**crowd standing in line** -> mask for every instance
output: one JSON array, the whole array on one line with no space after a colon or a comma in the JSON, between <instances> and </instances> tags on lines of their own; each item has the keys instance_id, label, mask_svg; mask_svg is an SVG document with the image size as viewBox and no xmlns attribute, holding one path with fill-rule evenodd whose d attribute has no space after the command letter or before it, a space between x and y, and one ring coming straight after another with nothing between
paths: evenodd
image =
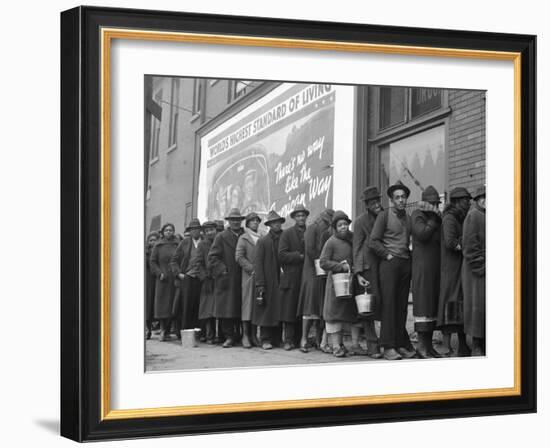
<instances>
[{"instance_id":1,"label":"crowd standing in line","mask_svg":"<svg viewBox=\"0 0 550 448\"><path fill-rule=\"evenodd\" d=\"M181 339L180 330L201 328L201 341L229 348L239 344L244 348L299 350L304 353L316 348L337 357L360 355L391 360L485 355L485 186L479 187L473 197L464 187L453 188L444 209L440 212L440 195L432 185L425 188L413 212L408 214L409 188L399 181L386 190L391 207L383 209L380 190L370 185L362 193L365 211L356 219L351 232L352 221L344 211L323 210L308 226L309 210L298 204L289 216L294 225L282 231L286 219L272 209L264 219L267 234L260 230L261 217L253 211L244 216L234 207L226 217L227 229L222 221L207 221L202 224L195 217L187 226L184 237L178 236L174 224L165 223L159 233L149 233L146 243L146 338L151 339L153 320L160 324L160 341L169 341L171 330ZM406 327L411 291L413 304L412 311L417 342L414 347ZM355 295L372 297L373 305L367 312L360 312ZM432 342L434 330L441 330L443 337L442 351L435 350ZM453 351L450 340L453 333L457 334L458 347ZM348 333L352 342L346 346L343 341ZM376 330L375 321L380 321L380 335Z\"/></svg>"}]
</instances>

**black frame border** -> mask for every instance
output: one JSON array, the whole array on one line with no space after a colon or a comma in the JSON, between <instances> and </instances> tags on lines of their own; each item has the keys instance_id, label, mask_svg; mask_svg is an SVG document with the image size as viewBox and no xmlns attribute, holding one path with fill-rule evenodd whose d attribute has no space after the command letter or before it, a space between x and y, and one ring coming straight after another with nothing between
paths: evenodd
<instances>
[{"instance_id":1,"label":"black frame border","mask_svg":"<svg viewBox=\"0 0 550 448\"><path fill-rule=\"evenodd\" d=\"M83 441L307 427L536 412L536 298L536 217L536 36L527 35L294 20L96 7L78 7L61 13L61 340L61 435L77 441ZM101 250L100 246L101 224L100 144L101 64L100 31L102 27L300 39L362 42L397 45L514 52L521 53L521 393L517 396L332 407L323 408L111 420L101 420L100 332L101 284Z\"/></svg>"}]
</instances>

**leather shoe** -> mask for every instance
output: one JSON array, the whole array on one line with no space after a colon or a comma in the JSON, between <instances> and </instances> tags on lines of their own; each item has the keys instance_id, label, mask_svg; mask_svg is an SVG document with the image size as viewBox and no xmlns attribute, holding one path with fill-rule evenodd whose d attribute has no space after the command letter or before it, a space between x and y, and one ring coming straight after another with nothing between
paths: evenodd
<instances>
[{"instance_id":1,"label":"leather shoe","mask_svg":"<svg viewBox=\"0 0 550 448\"><path fill-rule=\"evenodd\" d=\"M398 353L405 359L410 359L416 356L416 351L412 350L410 351L403 347L399 347L397 350Z\"/></svg>"},{"instance_id":2,"label":"leather shoe","mask_svg":"<svg viewBox=\"0 0 550 448\"><path fill-rule=\"evenodd\" d=\"M272 344L268 342L263 342L262 347L263 350L269 350L273 348Z\"/></svg>"},{"instance_id":3,"label":"leather shoe","mask_svg":"<svg viewBox=\"0 0 550 448\"><path fill-rule=\"evenodd\" d=\"M393 361L394 360L400 360L403 358L402 357L394 348L384 349L383 357L387 360Z\"/></svg>"},{"instance_id":4,"label":"leather shoe","mask_svg":"<svg viewBox=\"0 0 550 448\"><path fill-rule=\"evenodd\" d=\"M293 348L291 343L289 342L285 342L283 347L285 351L289 351Z\"/></svg>"},{"instance_id":5,"label":"leather shoe","mask_svg":"<svg viewBox=\"0 0 550 448\"><path fill-rule=\"evenodd\" d=\"M428 351L429 354L434 358L440 358L444 357L433 347L430 347Z\"/></svg>"},{"instance_id":6,"label":"leather shoe","mask_svg":"<svg viewBox=\"0 0 550 448\"><path fill-rule=\"evenodd\" d=\"M231 338L227 338L223 344L222 347L224 348L228 348L233 347L234 342L233 341Z\"/></svg>"}]
</instances>

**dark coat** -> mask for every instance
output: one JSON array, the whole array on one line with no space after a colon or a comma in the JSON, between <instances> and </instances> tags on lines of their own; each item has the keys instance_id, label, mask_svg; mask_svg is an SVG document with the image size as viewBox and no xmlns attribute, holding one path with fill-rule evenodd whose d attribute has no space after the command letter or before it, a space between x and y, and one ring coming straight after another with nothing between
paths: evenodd
<instances>
[{"instance_id":1,"label":"dark coat","mask_svg":"<svg viewBox=\"0 0 550 448\"><path fill-rule=\"evenodd\" d=\"M281 294L280 320L284 322L295 322L297 318L298 303L305 252L304 239L304 232L296 225L283 231L280 238L278 255L282 273L279 286Z\"/></svg>"},{"instance_id":2,"label":"dark coat","mask_svg":"<svg viewBox=\"0 0 550 448\"><path fill-rule=\"evenodd\" d=\"M150 262L150 258L152 249L147 247L145 254L145 264L146 268L145 275L145 317L146 321L152 321L154 318L154 305L155 291L156 277L151 270Z\"/></svg>"},{"instance_id":3,"label":"dark coat","mask_svg":"<svg viewBox=\"0 0 550 448\"><path fill-rule=\"evenodd\" d=\"M338 321L345 322L355 322L358 317L358 310L352 293L352 297L348 298L336 298L333 283L332 275L346 272L346 268L341 262L346 260L350 268L353 272L353 254L352 247L353 235L350 231L346 238L342 239L334 235L329 238L323 247L320 259L320 264L322 268L328 272L323 313L324 320L330 322Z\"/></svg>"},{"instance_id":4,"label":"dark coat","mask_svg":"<svg viewBox=\"0 0 550 448\"><path fill-rule=\"evenodd\" d=\"M440 291L438 311L438 326L444 329L445 327L454 326L456 331L461 331L463 327L463 295L461 277L461 272L463 259L462 250L462 230L465 213L453 206L452 206L443 213L441 232L441 268Z\"/></svg>"},{"instance_id":5,"label":"dark coat","mask_svg":"<svg viewBox=\"0 0 550 448\"><path fill-rule=\"evenodd\" d=\"M280 267L278 257L278 249L280 236L271 231L267 235L259 239L256 245L255 268L255 281L256 291L264 290L264 305L260 307L254 299L253 303L252 322L255 325L269 327L278 325L279 321L280 293L279 287L280 273Z\"/></svg>"},{"instance_id":6,"label":"dark coat","mask_svg":"<svg viewBox=\"0 0 550 448\"><path fill-rule=\"evenodd\" d=\"M155 245L152 251L150 262L151 272L156 276L155 289L154 314L155 319L166 319L172 317L172 309L175 291L174 276L170 268L170 262L175 251L178 245L178 240L174 238L171 240L166 240L162 237ZM160 279L160 274L164 274L164 280Z\"/></svg>"},{"instance_id":7,"label":"dark coat","mask_svg":"<svg viewBox=\"0 0 550 448\"><path fill-rule=\"evenodd\" d=\"M256 244L251 234L247 231L239 238L237 244L235 258L242 270L242 320L248 321L251 320L252 310L252 302L255 297L254 274L254 264L256 249Z\"/></svg>"},{"instance_id":8,"label":"dark coat","mask_svg":"<svg viewBox=\"0 0 550 448\"><path fill-rule=\"evenodd\" d=\"M182 273L186 275L189 271L190 266L191 254L193 246L193 242L191 237L185 237L178 246L170 262L170 267L175 278ZM195 276L193 272L191 276Z\"/></svg>"},{"instance_id":9,"label":"dark coat","mask_svg":"<svg viewBox=\"0 0 550 448\"><path fill-rule=\"evenodd\" d=\"M211 247L212 243L209 239L204 239L199 244L194 256L191 259L189 263L193 270L197 273L197 277L202 283L199 306L198 318L202 320L215 317L214 281L210 271L207 267L208 254Z\"/></svg>"},{"instance_id":10,"label":"dark coat","mask_svg":"<svg viewBox=\"0 0 550 448\"><path fill-rule=\"evenodd\" d=\"M320 216L314 223L307 227L304 236L305 255L301 279L297 316L312 315L322 317L325 289L326 281L326 277L317 277L315 267L314 261L319 258L324 245L330 236L330 222L326 219Z\"/></svg>"},{"instance_id":11,"label":"dark coat","mask_svg":"<svg viewBox=\"0 0 550 448\"><path fill-rule=\"evenodd\" d=\"M478 206L474 205L469 212L463 224L463 253L464 259L462 267L462 282L464 298L464 329L465 333L473 337L485 338L485 256L486 243L485 236L485 209Z\"/></svg>"},{"instance_id":12,"label":"dark coat","mask_svg":"<svg viewBox=\"0 0 550 448\"><path fill-rule=\"evenodd\" d=\"M353 224L353 269L356 274L361 274L370 284L368 291L372 294L379 298L380 297L379 284L379 259L373 249L369 246L373 227L377 216L368 210L357 218ZM380 320L379 306L377 306L375 312L369 319Z\"/></svg>"},{"instance_id":13,"label":"dark coat","mask_svg":"<svg viewBox=\"0 0 550 448\"><path fill-rule=\"evenodd\" d=\"M412 283L413 305L413 316L436 318L439 300L440 282L441 232L441 217L436 213L429 211L423 211L421 207L411 214L413 247L412 256Z\"/></svg>"},{"instance_id":14,"label":"dark coat","mask_svg":"<svg viewBox=\"0 0 550 448\"><path fill-rule=\"evenodd\" d=\"M215 298L215 310L217 318L240 318L241 314L241 269L235 259L235 252L238 239L244 231L241 227L237 235L229 229L227 229L217 234L211 247L208 256L208 266L215 280L214 294Z\"/></svg>"}]
</instances>

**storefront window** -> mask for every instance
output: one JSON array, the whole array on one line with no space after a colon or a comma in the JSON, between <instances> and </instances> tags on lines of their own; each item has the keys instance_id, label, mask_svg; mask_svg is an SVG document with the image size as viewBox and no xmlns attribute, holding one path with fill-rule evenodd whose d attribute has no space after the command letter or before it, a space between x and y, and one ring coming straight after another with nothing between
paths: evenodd
<instances>
[{"instance_id":1,"label":"storefront window","mask_svg":"<svg viewBox=\"0 0 550 448\"><path fill-rule=\"evenodd\" d=\"M443 198L446 183L445 156L445 131L444 126L439 126L391 143L381 148L380 155L381 171L381 188L384 193L388 187L399 180L412 190L408 202L412 209L421 198L422 191L429 185L433 185ZM389 199L385 195L386 205L389 206Z\"/></svg>"},{"instance_id":2,"label":"storefront window","mask_svg":"<svg viewBox=\"0 0 550 448\"><path fill-rule=\"evenodd\" d=\"M411 120L426 113L441 107L442 101L442 89L426 88L411 88Z\"/></svg>"},{"instance_id":3,"label":"storefront window","mask_svg":"<svg viewBox=\"0 0 550 448\"><path fill-rule=\"evenodd\" d=\"M404 122L405 118L405 88L387 87L380 87L380 129L382 129Z\"/></svg>"}]
</instances>

